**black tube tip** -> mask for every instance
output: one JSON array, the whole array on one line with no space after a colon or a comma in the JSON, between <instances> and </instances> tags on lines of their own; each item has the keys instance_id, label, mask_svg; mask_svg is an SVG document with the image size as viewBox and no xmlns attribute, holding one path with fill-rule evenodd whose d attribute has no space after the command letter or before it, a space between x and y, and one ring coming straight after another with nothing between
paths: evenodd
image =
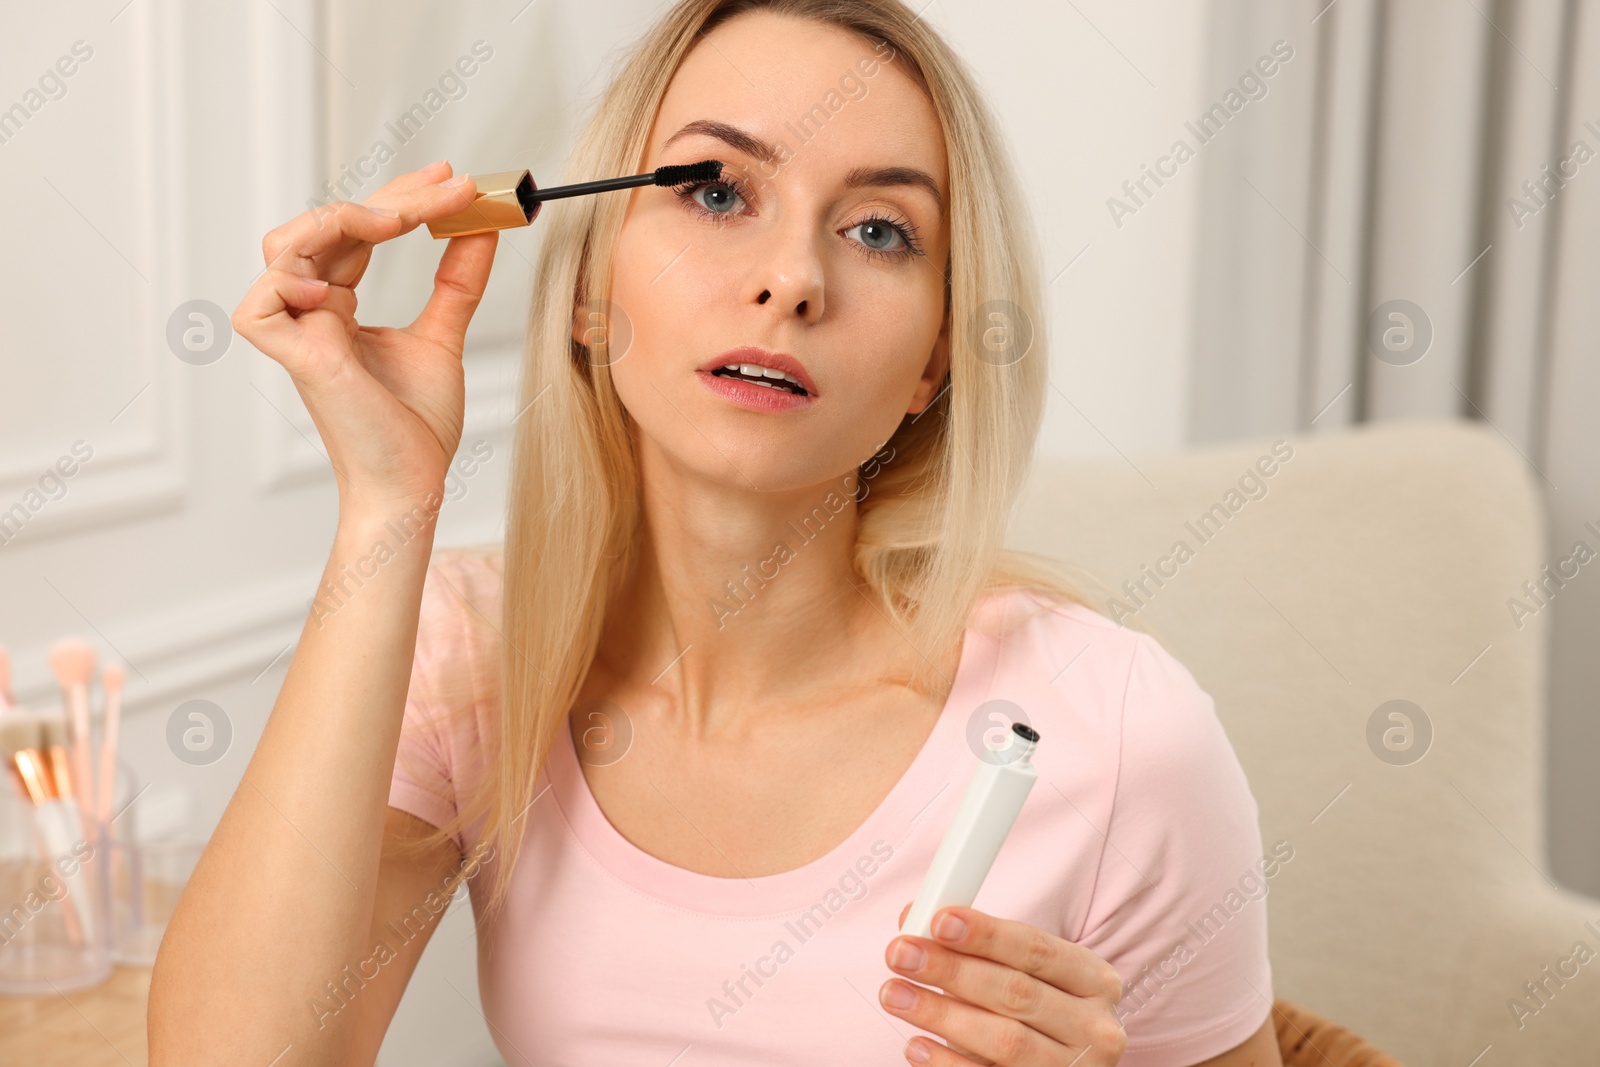
<instances>
[{"instance_id":1,"label":"black tube tip","mask_svg":"<svg viewBox=\"0 0 1600 1067\"><path fill-rule=\"evenodd\" d=\"M1040 735L1028 725L1021 723L1014 723L1012 728L1013 732L1028 742L1036 743L1040 740Z\"/></svg>"}]
</instances>

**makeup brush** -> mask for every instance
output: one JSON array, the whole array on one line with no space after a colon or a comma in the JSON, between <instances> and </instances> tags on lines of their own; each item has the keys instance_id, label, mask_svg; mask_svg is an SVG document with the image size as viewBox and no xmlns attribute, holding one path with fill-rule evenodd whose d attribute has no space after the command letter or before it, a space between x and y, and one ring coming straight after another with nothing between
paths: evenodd
<instances>
[{"instance_id":1,"label":"makeup brush","mask_svg":"<svg viewBox=\"0 0 1600 1067\"><path fill-rule=\"evenodd\" d=\"M472 176L478 192L472 204L457 214L428 222L428 228L436 239L525 226L531 223L538 214L543 201L649 185L668 187L718 180L723 166L720 160L706 160L692 164L663 166L654 171L628 176L538 189L528 170L499 172Z\"/></svg>"},{"instance_id":2,"label":"makeup brush","mask_svg":"<svg viewBox=\"0 0 1600 1067\"><path fill-rule=\"evenodd\" d=\"M40 733L38 718L24 713L9 714L0 725L0 757L4 760L8 773L21 797L26 800L31 798L31 792L15 761L16 754L23 751L38 749Z\"/></svg>"},{"instance_id":3,"label":"makeup brush","mask_svg":"<svg viewBox=\"0 0 1600 1067\"><path fill-rule=\"evenodd\" d=\"M48 763L58 817L64 829L56 831L56 839L48 842L52 857L63 857L70 853L84 860L93 855L93 843L88 840L93 828L92 811L87 802L74 795L66 745L68 738L67 724L57 717L46 717L41 728L41 740ZM80 865L71 877L62 875L70 884L76 884L78 906L85 935L93 938L95 922L92 908L85 905L88 900L87 875Z\"/></svg>"},{"instance_id":4,"label":"makeup brush","mask_svg":"<svg viewBox=\"0 0 1600 1067\"><path fill-rule=\"evenodd\" d=\"M96 656L93 647L79 639L69 638L57 642L49 652L50 667L62 691L68 714L72 783L72 788L84 813L92 815L96 808L94 796L88 699L88 689L93 677Z\"/></svg>"},{"instance_id":5,"label":"makeup brush","mask_svg":"<svg viewBox=\"0 0 1600 1067\"><path fill-rule=\"evenodd\" d=\"M81 906L86 899L86 875L80 866L68 873L52 860L72 853L80 856L83 843L81 818L69 794L64 798L57 791L66 783L65 754L59 743L65 736L65 725L57 719L41 721L37 717L13 714L0 727L0 748L16 781L20 784L24 796L31 802L40 854L47 867L53 867L61 876L65 887L61 907L69 936L76 945L93 936L93 910Z\"/></svg>"},{"instance_id":6,"label":"makeup brush","mask_svg":"<svg viewBox=\"0 0 1600 1067\"><path fill-rule=\"evenodd\" d=\"M99 820L103 825L110 822L114 797L115 774L121 701L126 672L120 663L108 662L101 671L101 683L105 698L99 767L100 775L97 794Z\"/></svg>"}]
</instances>

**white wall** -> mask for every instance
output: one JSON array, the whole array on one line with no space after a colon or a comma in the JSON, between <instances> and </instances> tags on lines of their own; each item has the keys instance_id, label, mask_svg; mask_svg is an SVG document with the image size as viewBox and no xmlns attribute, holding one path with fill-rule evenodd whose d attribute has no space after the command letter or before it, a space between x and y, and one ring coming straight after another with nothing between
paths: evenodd
<instances>
[{"instance_id":1,"label":"white wall","mask_svg":"<svg viewBox=\"0 0 1600 1067\"><path fill-rule=\"evenodd\" d=\"M1115 219L1107 204L1113 196L1128 202L1122 187L1168 151L1211 87L1203 85L1204 5L1183 3L1025 2L990 4L936 0L926 14L970 63L1002 120L1039 226L1051 311L1052 392L1039 450L1056 455L1130 453L1181 446L1188 439L1189 337L1195 287L1191 278L1204 153L1185 165L1132 215Z\"/></svg>"},{"instance_id":2,"label":"white wall","mask_svg":"<svg viewBox=\"0 0 1600 1067\"><path fill-rule=\"evenodd\" d=\"M0 146L0 191L11 205L0 296L0 511L23 503L27 521L0 542L0 639L14 652L17 695L29 705L56 702L44 652L56 638L75 633L131 664L124 752L150 790L135 807L148 832L209 834L238 781L283 677L335 524L336 494L314 430L282 370L237 337L214 363L185 363L166 342L169 317L186 301L211 301L220 330L261 267L260 238L384 136L384 121L419 99L479 39L495 52L417 140L380 173L345 195L360 200L391 176L448 154L459 169L555 171L570 144L572 118L594 99L617 54L665 5L619 0L517 0L456 7L340 3L336 19L311 0L212 4L141 1L17 9L0 41L0 109L19 101L81 39L92 53ZM1053 387L1042 450L1064 454L1136 452L1184 442L1198 159L1119 229L1105 203L1171 144L1201 97L1201 5L935 1L924 14L969 59L1004 121L1040 227L1052 289ZM439 544L493 537L502 527L511 378L538 227L503 235L490 291L468 337L469 414L462 452L481 439L495 454L442 512ZM476 1002L470 913L456 908L435 936L384 1047L385 1065L494 1062ZM362 288L363 318L402 325L422 306L441 247L420 231L380 250ZM178 761L166 743L167 721L182 701L214 701L234 731L228 750L204 767ZM35 493L45 470L79 443L93 453L59 489Z\"/></svg>"}]
</instances>

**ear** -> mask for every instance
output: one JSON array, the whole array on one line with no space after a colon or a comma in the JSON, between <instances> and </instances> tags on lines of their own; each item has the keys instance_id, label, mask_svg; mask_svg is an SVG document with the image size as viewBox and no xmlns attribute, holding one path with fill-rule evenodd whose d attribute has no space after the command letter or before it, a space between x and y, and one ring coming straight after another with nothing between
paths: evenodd
<instances>
[{"instance_id":1,"label":"ear","mask_svg":"<svg viewBox=\"0 0 1600 1067\"><path fill-rule=\"evenodd\" d=\"M574 305L572 324L572 340L581 345L586 344L585 334L589 324L587 320L587 309L581 302Z\"/></svg>"},{"instance_id":2,"label":"ear","mask_svg":"<svg viewBox=\"0 0 1600 1067\"><path fill-rule=\"evenodd\" d=\"M949 326L951 318L947 315L942 323L940 332L934 344L929 361L925 368L907 412L911 415L919 414L929 406L942 388L943 380L950 364Z\"/></svg>"}]
</instances>

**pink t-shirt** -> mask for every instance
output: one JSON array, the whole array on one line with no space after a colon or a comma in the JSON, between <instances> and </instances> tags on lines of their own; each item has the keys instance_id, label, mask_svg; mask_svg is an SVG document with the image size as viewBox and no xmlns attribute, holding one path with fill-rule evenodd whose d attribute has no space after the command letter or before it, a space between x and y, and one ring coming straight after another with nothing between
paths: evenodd
<instances>
[{"instance_id":1,"label":"pink t-shirt","mask_svg":"<svg viewBox=\"0 0 1600 1067\"><path fill-rule=\"evenodd\" d=\"M1034 925L1104 957L1124 979L1125 1067L1192 1065L1242 1043L1268 1019L1272 995L1258 807L1208 694L1158 641L1081 606L1050 607L1028 593L992 594L979 610L984 623L1040 612L1004 637L969 628L945 710L909 768L867 820L828 854L796 870L748 879L713 877L674 866L636 847L610 824L590 792L568 730L562 729L535 791L508 906L494 927L479 930L478 972L483 1010L506 1064L707 1067L836 1063L902 1065L905 1041L924 1032L882 1009L877 990L892 975L884 956L904 905L913 899L978 760L984 730L1020 717L1040 733L1035 784L973 905L984 912ZM480 772L479 738L496 728L493 679L498 671L500 556L440 549L425 581L417 651L389 804L437 825L455 812L453 783L468 789ZM465 703L473 707L447 727L442 714ZM475 909L486 878L468 882ZM481 824L457 841L469 852Z\"/></svg>"}]
</instances>

